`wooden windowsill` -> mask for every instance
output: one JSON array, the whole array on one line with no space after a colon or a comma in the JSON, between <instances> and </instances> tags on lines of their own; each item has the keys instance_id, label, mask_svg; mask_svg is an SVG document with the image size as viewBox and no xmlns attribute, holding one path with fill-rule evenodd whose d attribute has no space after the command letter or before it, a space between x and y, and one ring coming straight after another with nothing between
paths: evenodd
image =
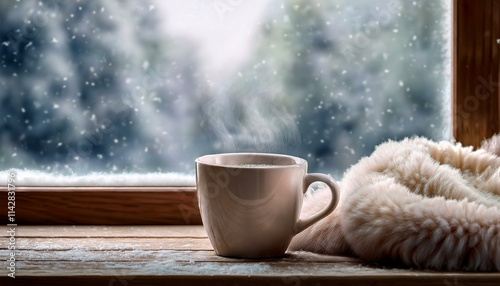
<instances>
[{"instance_id":1,"label":"wooden windowsill","mask_svg":"<svg viewBox=\"0 0 500 286\"><path fill-rule=\"evenodd\" d=\"M202 226L17 226L15 238L16 248L16 279L8 278L6 267L2 267L0 281L0 285L164 285L333 285L419 285L423 283L430 285L497 285L500 280L500 273L474 273L423 271L386 267L347 257L317 255L306 252L291 252L282 258L262 260L233 259L216 256ZM4 265L9 252L6 243L1 243L0 248L0 256ZM8 241L7 227L0 227L0 240Z\"/></svg>"},{"instance_id":2,"label":"wooden windowsill","mask_svg":"<svg viewBox=\"0 0 500 286\"><path fill-rule=\"evenodd\" d=\"M201 225L201 218L198 207L196 187L143 187L139 186L119 187L77 187L73 186L63 187L23 187L17 186L15 195L16 209L15 222L21 225L166 225ZM7 206L7 187L0 185L0 205ZM7 214L0 219L5 224L9 223Z\"/></svg>"}]
</instances>

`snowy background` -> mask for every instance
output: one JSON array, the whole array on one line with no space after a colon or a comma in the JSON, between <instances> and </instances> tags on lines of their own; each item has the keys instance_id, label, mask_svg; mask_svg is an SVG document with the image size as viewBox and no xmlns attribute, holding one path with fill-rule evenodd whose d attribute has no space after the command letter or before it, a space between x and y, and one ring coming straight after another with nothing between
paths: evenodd
<instances>
[{"instance_id":1,"label":"snowy background","mask_svg":"<svg viewBox=\"0 0 500 286\"><path fill-rule=\"evenodd\" d=\"M450 1L431 0L419 1L396 0L276 1L223 0L205 1L150 1L112 0L107 1L7 0L0 3L0 170L29 168L57 174L177 172L194 174L194 158L207 153L242 151L287 153L308 159L310 171L329 173L338 178L351 165L372 152L375 146L386 140L418 135L437 140L450 138Z\"/></svg>"}]
</instances>

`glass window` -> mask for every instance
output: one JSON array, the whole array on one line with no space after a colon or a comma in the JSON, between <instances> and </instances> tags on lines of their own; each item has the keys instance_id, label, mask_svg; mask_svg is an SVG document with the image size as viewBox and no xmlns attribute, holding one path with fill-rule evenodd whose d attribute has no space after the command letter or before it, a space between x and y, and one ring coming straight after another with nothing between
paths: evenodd
<instances>
[{"instance_id":1,"label":"glass window","mask_svg":"<svg viewBox=\"0 0 500 286\"><path fill-rule=\"evenodd\" d=\"M408 136L425 136L432 139L450 139L450 1L362 0L310 1L181 0L140 2L129 0L91 1L33 0L29 1L2 1L0 5L0 169L28 168L60 173L121 172L174 172L194 173L194 159L202 154L222 152L270 152L291 154L307 159L311 172L327 172L338 178L351 165L372 152L376 145L388 139L398 140Z\"/></svg>"}]
</instances>

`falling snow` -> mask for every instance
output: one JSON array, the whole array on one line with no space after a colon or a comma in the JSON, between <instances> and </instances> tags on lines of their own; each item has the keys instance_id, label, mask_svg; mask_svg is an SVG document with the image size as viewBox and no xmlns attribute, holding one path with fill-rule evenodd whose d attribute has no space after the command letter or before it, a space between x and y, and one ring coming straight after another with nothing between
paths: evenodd
<instances>
[{"instance_id":1,"label":"falling snow","mask_svg":"<svg viewBox=\"0 0 500 286\"><path fill-rule=\"evenodd\" d=\"M447 29L443 24L450 11L441 1L397 1L393 8L387 1L347 0L311 2L303 1L260 4L252 1L232 7L221 18L211 5L195 0L197 9L188 8L184 14L179 7L188 7L185 1L152 1L141 2L111 0L102 2L84 1L68 2L52 11L45 25L28 37L20 34L26 19L33 11L45 12L36 2L6 3L3 8L10 18L1 28L0 85L2 142L0 152L0 168L31 168L70 173L143 171L148 172L180 171L193 174L193 160L201 154L223 152L271 152L292 154L307 158L310 171L320 171L338 175L385 140L417 135L438 139L446 138L448 112L445 108L450 93L445 70L449 56L445 54ZM20 41L8 35L17 35Z\"/></svg>"}]
</instances>

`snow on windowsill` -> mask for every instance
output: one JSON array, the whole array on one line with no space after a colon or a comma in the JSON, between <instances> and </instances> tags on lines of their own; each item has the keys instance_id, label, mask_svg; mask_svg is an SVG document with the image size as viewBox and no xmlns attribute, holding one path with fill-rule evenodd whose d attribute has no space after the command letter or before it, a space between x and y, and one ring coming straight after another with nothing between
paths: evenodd
<instances>
[{"instance_id":1,"label":"snow on windowsill","mask_svg":"<svg viewBox=\"0 0 500 286\"><path fill-rule=\"evenodd\" d=\"M28 170L10 169L12 170L0 171L0 184L7 187L7 182L11 173L15 173L15 186L89 186L150 186L174 186L178 187L191 186L195 186L195 176L181 173L146 173L148 174L132 173L111 174L103 173L93 173L86 175L67 175L53 174L45 172L33 170Z\"/></svg>"}]
</instances>

